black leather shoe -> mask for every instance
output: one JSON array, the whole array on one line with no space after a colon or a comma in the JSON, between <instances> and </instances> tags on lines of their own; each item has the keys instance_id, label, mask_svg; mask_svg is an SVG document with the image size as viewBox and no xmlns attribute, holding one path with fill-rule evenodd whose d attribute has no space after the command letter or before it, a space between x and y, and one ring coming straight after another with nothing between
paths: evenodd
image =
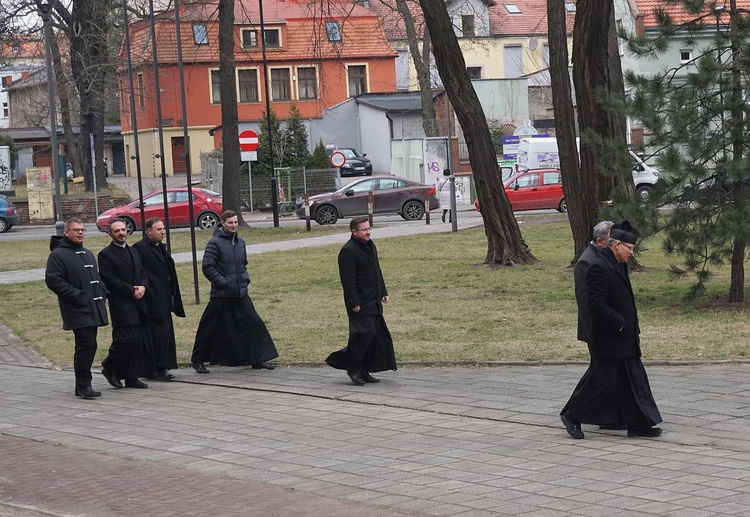
<instances>
[{"instance_id":1,"label":"black leather shoe","mask_svg":"<svg viewBox=\"0 0 750 517\"><path fill-rule=\"evenodd\" d=\"M263 362L259 362L261 363L256 363L251 366L252 369L262 369L273 370L275 369L275 365L269 363Z\"/></svg>"},{"instance_id":2,"label":"black leather shoe","mask_svg":"<svg viewBox=\"0 0 750 517\"><path fill-rule=\"evenodd\" d=\"M354 384L358 386L364 385L365 381L359 372L351 373L348 372L348 375L353 383Z\"/></svg>"},{"instance_id":3,"label":"black leather shoe","mask_svg":"<svg viewBox=\"0 0 750 517\"><path fill-rule=\"evenodd\" d=\"M565 426L567 432L571 438L578 439L584 439L584 434L580 427L580 423L576 423L571 420L566 414L561 414L560 417L562 422Z\"/></svg>"},{"instance_id":4,"label":"black leather shoe","mask_svg":"<svg viewBox=\"0 0 750 517\"><path fill-rule=\"evenodd\" d=\"M629 427L625 424L602 424L604 425L599 425L599 429L602 430L627 430L628 428Z\"/></svg>"},{"instance_id":5,"label":"black leather shoe","mask_svg":"<svg viewBox=\"0 0 750 517\"><path fill-rule=\"evenodd\" d=\"M130 388L143 389L147 389L148 387L149 386L138 379L126 379L125 383L125 387Z\"/></svg>"},{"instance_id":6,"label":"black leather shoe","mask_svg":"<svg viewBox=\"0 0 750 517\"><path fill-rule=\"evenodd\" d=\"M80 396L86 399L91 399L96 398L101 396L101 392L93 390L90 386L82 389L76 388L75 391L75 396Z\"/></svg>"},{"instance_id":7,"label":"black leather shoe","mask_svg":"<svg viewBox=\"0 0 750 517\"><path fill-rule=\"evenodd\" d=\"M627 437L659 437L662 433L662 429L657 427L628 427Z\"/></svg>"},{"instance_id":8,"label":"black leather shoe","mask_svg":"<svg viewBox=\"0 0 750 517\"><path fill-rule=\"evenodd\" d=\"M114 376L113 372L103 367L101 373L106 379L110 385L116 388L124 388L120 380Z\"/></svg>"},{"instance_id":9,"label":"black leather shoe","mask_svg":"<svg viewBox=\"0 0 750 517\"><path fill-rule=\"evenodd\" d=\"M374 377L369 374L369 372L362 372L361 375L362 379L367 383L376 383L380 382L380 379Z\"/></svg>"},{"instance_id":10,"label":"black leather shoe","mask_svg":"<svg viewBox=\"0 0 750 517\"><path fill-rule=\"evenodd\" d=\"M205 366L203 362L191 362L192 366L196 371L197 373L202 374L207 374L211 372L205 367Z\"/></svg>"},{"instance_id":11,"label":"black leather shoe","mask_svg":"<svg viewBox=\"0 0 750 517\"><path fill-rule=\"evenodd\" d=\"M164 381L168 381L172 380L175 376L165 369L166 370L160 370L156 372L155 380L159 380Z\"/></svg>"}]
</instances>

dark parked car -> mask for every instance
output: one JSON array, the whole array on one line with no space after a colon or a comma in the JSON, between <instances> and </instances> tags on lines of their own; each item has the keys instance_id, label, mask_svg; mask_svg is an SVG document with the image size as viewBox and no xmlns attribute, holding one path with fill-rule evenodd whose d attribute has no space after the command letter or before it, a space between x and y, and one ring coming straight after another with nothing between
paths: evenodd
<instances>
[{"instance_id":1,"label":"dark parked car","mask_svg":"<svg viewBox=\"0 0 750 517\"><path fill-rule=\"evenodd\" d=\"M394 176L382 176L359 179L343 186L335 192L311 196L309 200L310 206L310 217L320 224L335 224L338 219L368 214L368 193L373 191L373 210L374 214L387 213L398 213L406 220L418 220L423 217L425 210L425 194L429 195L430 210L438 209L441 205L435 194L435 186L422 184ZM304 200L298 200L295 207L295 213L301 219L306 218Z\"/></svg>"},{"instance_id":2,"label":"dark parked car","mask_svg":"<svg viewBox=\"0 0 750 517\"><path fill-rule=\"evenodd\" d=\"M192 188L193 198L193 212L195 219L195 226L202 229L212 228L219 222L222 211L222 195L206 189ZM113 218L118 217L125 220L129 235L141 228L140 202L136 200L126 205L115 207L102 213L96 221L98 229L106 232L109 224ZM187 188L167 189L170 228L190 227L189 199ZM162 190L143 197L143 204L145 220L155 216L164 220L164 203Z\"/></svg>"},{"instance_id":3,"label":"dark parked car","mask_svg":"<svg viewBox=\"0 0 750 517\"><path fill-rule=\"evenodd\" d=\"M365 154L354 148L341 148L328 150L328 156L335 152L340 152L346 157L346 163L339 169L342 176L368 175L366 176L373 175L373 168L371 160Z\"/></svg>"},{"instance_id":4,"label":"dark parked car","mask_svg":"<svg viewBox=\"0 0 750 517\"><path fill-rule=\"evenodd\" d=\"M4 196L0 194L0 234L8 231L18 222L18 212L10 201Z\"/></svg>"}]
</instances>

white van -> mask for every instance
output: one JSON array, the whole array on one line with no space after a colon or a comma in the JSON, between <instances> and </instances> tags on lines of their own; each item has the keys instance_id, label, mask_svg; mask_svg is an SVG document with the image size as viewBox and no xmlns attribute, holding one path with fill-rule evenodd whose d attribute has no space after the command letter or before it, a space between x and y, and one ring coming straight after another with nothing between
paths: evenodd
<instances>
[{"instance_id":1,"label":"white van","mask_svg":"<svg viewBox=\"0 0 750 517\"><path fill-rule=\"evenodd\" d=\"M560 168L560 162L557 141L555 137L543 137L539 138L522 138L519 143L516 165L516 170L521 171L530 169L551 168ZM648 165L633 152L629 151L633 165L633 178L636 190L640 198L645 201L649 198L652 187L659 180L659 172ZM580 144L580 139L576 141Z\"/></svg>"}]
</instances>

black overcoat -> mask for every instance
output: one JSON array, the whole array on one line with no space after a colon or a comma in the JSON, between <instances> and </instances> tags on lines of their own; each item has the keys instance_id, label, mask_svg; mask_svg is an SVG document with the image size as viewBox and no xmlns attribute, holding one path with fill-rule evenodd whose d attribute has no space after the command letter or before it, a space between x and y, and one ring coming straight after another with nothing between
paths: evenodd
<instances>
[{"instance_id":1,"label":"black overcoat","mask_svg":"<svg viewBox=\"0 0 750 517\"><path fill-rule=\"evenodd\" d=\"M136 242L133 246L141 257L142 264L148 277L148 287L145 296L147 310L149 319L166 319L172 311L179 317L185 317L184 307L181 298L174 260L167 251L166 246L162 243L153 243L147 236L140 241Z\"/></svg>"},{"instance_id":2,"label":"black overcoat","mask_svg":"<svg viewBox=\"0 0 750 517\"><path fill-rule=\"evenodd\" d=\"M140 315L147 312L146 307L145 296L138 300L134 299L134 290L136 285L145 286L148 292L149 282L138 252L126 243L124 250L112 242L98 254L100 274L109 292L108 296L112 323L114 327L141 324Z\"/></svg>"},{"instance_id":3,"label":"black overcoat","mask_svg":"<svg viewBox=\"0 0 750 517\"><path fill-rule=\"evenodd\" d=\"M588 309L588 305L586 285L586 274L591 262L599 255L599 250L593 243L589 243L578 259L574 268L574 280L575 296L578 309L578 322L577 339L584 342L588 343L589 339L588 333L590 324L590 317Z\"/></svg>"},{"instance_id":4,"label":"black overcoat","mask_svg":"<svg viewBox=\"0 0 750 517\"><path fill-rule=\"evenodd\" d=\"M610 248L605 248L591 263L587 271L586 280L588 307L591 319L589 348L593 359L612 359L635 358L641 356L638 319L635 301L627 270L627 265L618 263Z\"/></svg>"},{"instance_id":5,"label":"black overcoat","mask_svg":"<svg viewBox=\"0 0 750 517\"><path fill-rule=\"evenodd\" d=\"M387 296L387 290L379 263L376 245L371 240L368 244L362 243L353 237L341 248L338 259L340 278L344 294L344 299L348 315L352 317L383 314L382 297ZM356 314L352 310L355 306L360 306L360 311Z\"/></svg>"},{"instance_id":6,"label":"black overcoat","mask_svg":"<svg viewBox=\"0 0 750 517\"><path fill-rule=\"evenodd\" d=\"M94 254L83 246L76 244L64 237L53 236L50 243L51 252L48 258L45 274L46 286L57 295L63 322L63 330L71 330L90 327L107 326L106 299L107 291L105 285L101 281Z\"/></svg>"}]
</instances>

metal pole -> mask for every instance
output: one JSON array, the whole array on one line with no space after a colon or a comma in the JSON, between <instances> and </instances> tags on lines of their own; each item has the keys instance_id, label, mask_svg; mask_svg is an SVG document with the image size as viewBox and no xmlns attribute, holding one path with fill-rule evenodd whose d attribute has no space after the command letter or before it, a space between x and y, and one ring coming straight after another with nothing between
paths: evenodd
<instances>
[{"instance_id":1,"label":"metal pole","mask_svg":"<svg viewBox=\"0 0 750 517\"><path fill-rule=\"evenodd\" d=\"M139 199L140 217L143 237L145 235L145 214L143 206L143 193L142 176L139 147L139 142L136 107L135 102L135 91L133 79L133 75L132 60L130 48L129 26L126 0L122 0L122 9L124 21L125 33L125 42L127 62L128 79L130 92L130 107L131 125L133 133L134 151L134 155L127 158L135 160Z\"/></svg>"},{"instance_id":2,"label":"metal pole","mask_svg":"<svg viewBox=\"0 0 750 517\"><path fill-rule=\"evenodd\" d=\"M250 208L250 213L254 212L253 201L252 179L252 161L248 161L248 172L249 186Z\"/></svg>"},{"instance_id":3,"label":"metal pole","mask_svg":"<svg viewBox=\"0 0 750 517\"><path fill-rule=\"evenodd\" d=\"M451 205L451 214L452 228L452 232L457 232L458 229L457 226L456 199L455 180L456 179L454 173L449 176L450 183Z\"/></svg>"},{"instance_id":4,"label":"metal pole","mask_svg":"<svg viewBox=\"0 0 750 517\"><path fill-rule=\"evenodd\" d=\"M164 141L162 117L161 104L161 93L159 79L159 74L157 50L153 0L149 0L149 13L151 33L151 40L153 63L153 69L154 81L157 122L157 128L159 135L159 154L155 156L160 159L161 165L161 170L164 212L164 220L167 243L167 252L171 253L168 198L166 176L166 168L164 152Z\"/></svg>"},{"instance_id":5,"label":"metal pole","mask_svg":"<svg viewBox=\"0 0 750 517\"><path fill-rule=\"evenodd\" d=\"M174 5L177 44L177 55L181 100L183 135L185 149L186 167L187 184L189 203L189 208L191 243L194 283L194 292L196 304L200 303L197 263L197 255L195 233L195 216L193 202L190 144L190 139L188 131L188 127L184 76L179 11L179 7L178 0L175 0L175 7Z\"/></svg>"},{"instance_id":6,"label":"metal pole","mask_svg":"<svg viewBox=\"0 0 750 517\"><path fill-rule=\"evenodd\" d=\"M273 140L271 119L270 110L269 83L265 36L263 1L259 0L262 54L264 77L265 101L266 106L268 139L269 143L270 171L271 196L272 204L274 227L279 227L278 202L278 190L274 164L273 151Z\"/></svg>"},{"instance_id":7,"label":"metal pole","mask_svg":"<svg viewBox=\"0 0 750 517\"><path fill-rule=\"evenodd\" d=\"M55 184L55 195L56 217L55 228L57 236L64 236L64 223L62 219L62 210L60 188L60 175L58 153L56 116L56 107L54 93L54 70L52 66L51 51L50 18L51 3L48 1L42 1L38 5L42 15L45 45L48 91L52 164L51 168Z\"/></svg>"}]
</instances>

